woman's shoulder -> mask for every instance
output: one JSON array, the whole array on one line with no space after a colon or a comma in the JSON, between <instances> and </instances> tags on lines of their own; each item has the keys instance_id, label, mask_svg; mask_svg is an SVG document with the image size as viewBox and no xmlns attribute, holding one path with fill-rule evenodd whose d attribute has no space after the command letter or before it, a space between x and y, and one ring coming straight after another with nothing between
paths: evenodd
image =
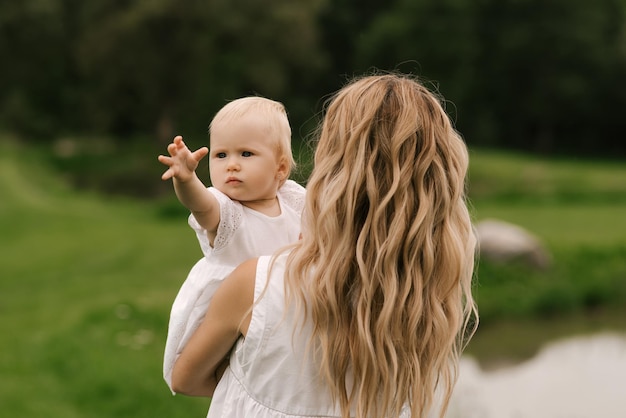
<instances>
[{"instance_id":1,"label":"woman's shoulder","mask_svg":"<svg viewBox=\"0 0 626 418\"><path fill-rule=\"evenodd\" d=\"M282 279L284 274L287 256L288 253L283 251L272 255L267 255L258 257L256 267L255 279L257 283L257 286L265 286L265 283L270 282L275 282L279 279Z\"/></svg>"}]
</instances>

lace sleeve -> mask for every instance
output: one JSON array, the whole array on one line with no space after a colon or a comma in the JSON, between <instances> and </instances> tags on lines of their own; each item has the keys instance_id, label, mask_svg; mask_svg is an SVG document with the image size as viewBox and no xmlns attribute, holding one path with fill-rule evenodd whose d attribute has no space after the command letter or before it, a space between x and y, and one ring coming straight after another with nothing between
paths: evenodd
<instances>
[{"instance_id":1,"label":"lace sleeve","mask_svg":"<svg viewBox=\"0 0 626 418\"><path fill-rule=\"evenodd\" d=\"M240 204L231 200L230 198L213 187L209 187L208 191L212 193L218 200L220 208L220 220L218 226L217 233L212 247L209 241L206 229L201 226L192 214L189 217L188 222L190 226L195 232L203 253L207 257L215 251L224 247L241 224L242 220L242 214L243 210Z\"/></svg>"},{"instance_id":2,"label":"lace sleeve","mask_svg":"<svg viewBox=\"0 0 626 418\"><path fill-rule=\"evenodd\" d=\"M303 210L305 201L306 189L294 181L292 180L287 180L284 185L280 188L278 192L281 196L282 200L290 207L299 213Z\"/></svg>"}]
</instances>

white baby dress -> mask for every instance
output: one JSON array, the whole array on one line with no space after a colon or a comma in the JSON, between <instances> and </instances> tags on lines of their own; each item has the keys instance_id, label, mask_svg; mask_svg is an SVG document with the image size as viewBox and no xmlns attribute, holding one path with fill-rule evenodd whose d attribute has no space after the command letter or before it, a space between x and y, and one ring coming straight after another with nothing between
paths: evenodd
<instances>
[{"instance_id":1,"label":"white baby dress","mask_svg":"<svg viewBox=\"0 0 626 418\"><path fill-rule=\"evenodd\" d=\"M300 220L304 203L305 189L294 181L288 180L279 190L277 194L282 214L275 217L265 215L242 205L212 187L207 189L217 198L220 205L220 221L213 247L209 241L206 230L201 227L191 214L189 218L189 224L196 232L204 257L194 265L180 289L172 306L164 355L163 374L165 380L171 390L171 374L174 363L188 340L201 322L211 299L222 280L236 267L245 260L264 255L271 255L277 250L297 241L300 233Z\"/></svg>"}]
</instances>

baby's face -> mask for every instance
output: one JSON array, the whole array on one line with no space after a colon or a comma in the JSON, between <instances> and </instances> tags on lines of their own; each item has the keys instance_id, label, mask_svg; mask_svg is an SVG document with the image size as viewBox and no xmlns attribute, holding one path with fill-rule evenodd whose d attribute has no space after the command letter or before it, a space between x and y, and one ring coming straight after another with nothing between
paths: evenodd
<instances>
[{"instance_id":1,"label":"baby's face","mask_svg":"<svg viewBox=\"0 0 626 418\"><path fill-rule=\"evenodd\" d=\"M228 124L212 126L210 143L209 164L211 181L213 186L234 200L246 202L271 199L275 197L281 181L286 174L286 165L279 156L277 142L268 129L266 124L261 117L250 114Z\"/></svg>"}]
</instances>

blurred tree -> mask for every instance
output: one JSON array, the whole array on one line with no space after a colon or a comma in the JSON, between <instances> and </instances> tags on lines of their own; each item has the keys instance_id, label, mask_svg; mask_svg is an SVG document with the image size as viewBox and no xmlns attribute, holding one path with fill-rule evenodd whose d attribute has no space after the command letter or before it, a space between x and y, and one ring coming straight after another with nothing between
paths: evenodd
<instances>
[{"instance_id":1,"label":"blurred tree","mask_svg":"<svg viewBox=\"0 0 626 418\"><path fill-rule=\"evenodd\" d=\"M475 65L478 46L475 27L478 23L473 14L473 2L466 0L426 0L417 2L409 0L397 0L396 7L376 16L365 33L355 41L355 61L360 68L371 66L388 70L397 70L413 73L423 78L433 89L438 90L448 101L447 111L456 119L457 108L464 109L472 104L471 87L479 69Z\"/></svg>"},{"instance_id":2,"label":"blurred tree","mask_svg":"<svg viewBox=\"0 0 626 418\"><path fill-rule=\"evenodd\" d=\"M127 6L111 9L110 2L99 0L84 6L88 14L87 21L92 22L81 41L80 56L83 70L95 94L90 102L90 113L96 116L97 124L118 134L130 133L156 126L159 138L164 141L183 126L205 129L213 113L228 99L256 93L284 101L292 93L289 89L298 83L305 85L310 76L320 71L323 61L316 47L316 29L313 17L319 2L276 0L261 2L241 0L204 2L199 0L183 2L169 0L125 2ZM103 103L115 104L115 109L100 109Z\"/></svg>"},{"instance_id":3,"label":"blurred tree","mask_svg":"<svg viewBox=\"0 0 626 418\"><path fill-rule=\"evenodd\" d=\"M73 76L71 60L66 48L67 33L60 15L59 3L54 1L26 1L14 2L6 0L0 2L0 57L2 61L0 68L0 124L6 129L40 137L60 128L58 121L64 111L71 113L75 91L65 88L67 79Z\"/></svg>"},{"instance_id":4,"label":"blurred tree","mask_svg":"<svg viewBox=\"0 0 626 418\"><path fill-rule=\"evenodd\" d=\"M161 0L24 0L0 0L0 85L0 128L33 137L51 138L63 133L100 133L121 138L128 135L157 137L164 142L183 129L204 133L213 114L225 101L249 94L258 94L281 100L289 110L295 137L308 134L307 122L326 96L355 74L362 74L372 68L413 72L437 86L448 101L448 110L470 144L522 149L542 152L595 153L609 155L626 155L626 144L620 139L625 126L626 89L620 88L626 76L626 0L406 0L375 1L371 0L239 0L189 1Z\"/></svg>"},{"instance_id":5,"label":"blurred tree","mask_svg":"<svg viewBox=\"0 0 626 418\"><path fill-rule=\"evenodd\" d=\"M620 103L625 104L624 89L615 88L626 75L624 48L624 1L616 0L601 0L593 2L562 0L483 0L478 4L477 12L480 53L476 62L481 76L474 80L475 99L471 119L480 124L467 123L479 136L485 135L483 142L494 143L502 146L541 152L590 152L608 155L609 148L626 154L626 147L613 143L617 129L624 130L624 124L606 123L618 116L614 106Z\"/></svg>"},{"instance_id":6,"label":"blurred tree","mask_svg":"<svg viewBox=\"0 0 626 418\"><path fill-rule=\"evenodd\" d=\"M600 0L593 3L565 0L421 0L396 0L393 7L382 10L370 18L353 39L353 54L342 59L361 70L372 66L389 70L398 69L416 73L434 84L448 101L448 110L470 144L522 149L539 152L594 152L607 155L626 154L626 148L621 141L614 141L625 125L618 113L626 104L626 90L616 88L626 74L624 0ZM336 0L340 8L347 0Z\"/></svg>"},{"instance_id":7,"label":"blurred tree","mask_svg":"<svg viewBox=\"0 0 626 418\"><path fill-rule=\"evenodd\" d=\"M13 64L1 69L0 123L7 129L19 131L29 137L38 134L49 138L61 131L113 134L117 137L142 133L166 140L183 126L205 130L212 115L227 100L248 94L265 95L310 112L301 101L325 66L325 57L318 47L316 15L323 1L269 0L262 2L246 0L204 2L199 0L180 2L173 0L92 0L88 2L73 0L26 0L19 2L1 0L0 6L0 58Z\"/></svg>"},{"instance_id":8,"label":"blurred tree","mask_svg":"<svg viewBox=\"0 0 626 418\"><path fill-rule=\"evenodd\" d=\"M332 67L322 84L328 93L336 90L352 76L361 74L376 66L380 68L385 68L373 62L365 62L359 59L359 55L355 48L369 32L372 25L376 23L380 16L389 13L395 9L398 0L390 0L383 2L375 0L330 0L324 4L319 17L319 24L321 28L323 46L330 58Z\"/></svg>"}]
</instances>

